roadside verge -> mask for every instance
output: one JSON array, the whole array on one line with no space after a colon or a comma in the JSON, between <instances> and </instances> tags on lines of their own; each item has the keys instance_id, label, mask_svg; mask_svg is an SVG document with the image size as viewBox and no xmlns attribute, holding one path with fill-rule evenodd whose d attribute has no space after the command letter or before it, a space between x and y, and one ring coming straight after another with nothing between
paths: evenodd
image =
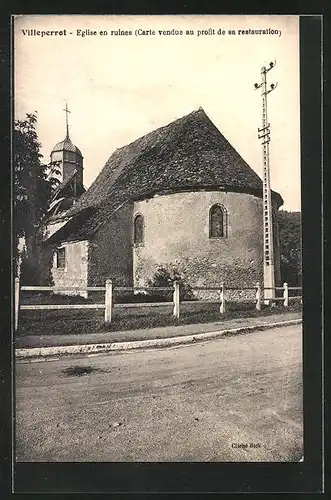
<instances>
[{"instance_id":1,"label":"roadside verge","mask_svg":"<svg viewBox=\"0 0 331 500\"><path fill-rule=\"evenodd\" d=\"M248 333L253 331L294 325L302 323L302 318L298 319L269 323L264 323L252 325L247 325L237 328L232 328L209 332L165 338L143 340L123 342L103 343L59 346L15 349L15 359L22 359L63 355L84 354L94 354L135 349L158 348L200 342L225 336L235 335Z\"/></svg>"}]
</instances>

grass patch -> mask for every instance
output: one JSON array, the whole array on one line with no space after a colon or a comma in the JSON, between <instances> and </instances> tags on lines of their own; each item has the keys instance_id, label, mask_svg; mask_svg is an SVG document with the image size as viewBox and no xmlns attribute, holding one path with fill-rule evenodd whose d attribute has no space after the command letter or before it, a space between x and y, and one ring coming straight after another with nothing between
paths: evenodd
<instances>
[{"instance_id":1,"label":"grass patch","mask_svg":"<svg viewBox=\"0 0 331 500\"><path fill-rule=\"evenodd\" d=\"M107 331L111 332L190 324L214 322L226 322L231 319L264 317L270 315L301 311L301 304L297 302L291 304L286 308L278 303L275 307L263 307L261 311L257 311L253 304L229 304L226 313L221 316L217 304L213 303L200 304L192 302L188 304L182 304L180 318L173 318L172 313L172 305L152 307L115 308L112 324L104 324L104 310L82 310L21 311L19 327L17 337L33 335L39 335L43 336L94 333Z\"/></svg>"}]
</instances>

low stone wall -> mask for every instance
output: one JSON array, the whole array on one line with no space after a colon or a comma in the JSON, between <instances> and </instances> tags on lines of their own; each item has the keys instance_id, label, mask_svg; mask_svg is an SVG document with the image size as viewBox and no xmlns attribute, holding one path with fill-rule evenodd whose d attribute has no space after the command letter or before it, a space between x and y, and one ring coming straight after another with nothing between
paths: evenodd
<instances>
[{"instance_id":1,"label":"low stone wall","mask_svg":"<svg viewBox=\"0 0 331 500\"><path fill-rule=\"evenodd\" d=\"M255 302L256 298L256 288L252 288L251 290L245 289L228 289L224 286L224 292L225 300L230 302L243 301L250 301ZM194 295L198 300L215 301L220 301L220 290L196 290L193 288Z\"/></svg>"}]
</instances>

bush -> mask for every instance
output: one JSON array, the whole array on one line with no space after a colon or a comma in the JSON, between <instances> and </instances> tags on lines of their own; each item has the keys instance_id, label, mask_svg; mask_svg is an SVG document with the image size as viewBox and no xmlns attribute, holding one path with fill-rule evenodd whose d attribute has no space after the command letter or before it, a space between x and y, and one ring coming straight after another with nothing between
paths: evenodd
<instances>
[{"instance_id":1,"label":"bush","mask_svg":"<svg viewBox=\"0 0 331 500\"><path fill-rule=\"evenodd\" d=\"M191 286L187 282L184 276L176 266L166 266L160 265L157 270L152 279L148 281L148 286L155 287L173 287L174 282L177 281L180 287L180 300L196 300L194 293Z\"/></svg>"}]
</instances>

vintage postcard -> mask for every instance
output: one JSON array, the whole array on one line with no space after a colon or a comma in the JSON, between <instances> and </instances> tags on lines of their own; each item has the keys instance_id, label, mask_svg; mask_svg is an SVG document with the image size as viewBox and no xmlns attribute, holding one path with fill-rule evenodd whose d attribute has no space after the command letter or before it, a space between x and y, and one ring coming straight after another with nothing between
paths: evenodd
<instances>
[{"instance_id":1,"label":"vintage postcard","mask_svg":"<svg viewBox=\"0 0 331 500\"><path fill-rule=\"evenodd\" d=\"M13 17L14 52L13 67L14 128L13 136L15 291L15 431L14 464L49 462L135 462L304 463L302 317L300 89L299 15L213 16L18 15Z\"/></svg>"}]
</instances>

